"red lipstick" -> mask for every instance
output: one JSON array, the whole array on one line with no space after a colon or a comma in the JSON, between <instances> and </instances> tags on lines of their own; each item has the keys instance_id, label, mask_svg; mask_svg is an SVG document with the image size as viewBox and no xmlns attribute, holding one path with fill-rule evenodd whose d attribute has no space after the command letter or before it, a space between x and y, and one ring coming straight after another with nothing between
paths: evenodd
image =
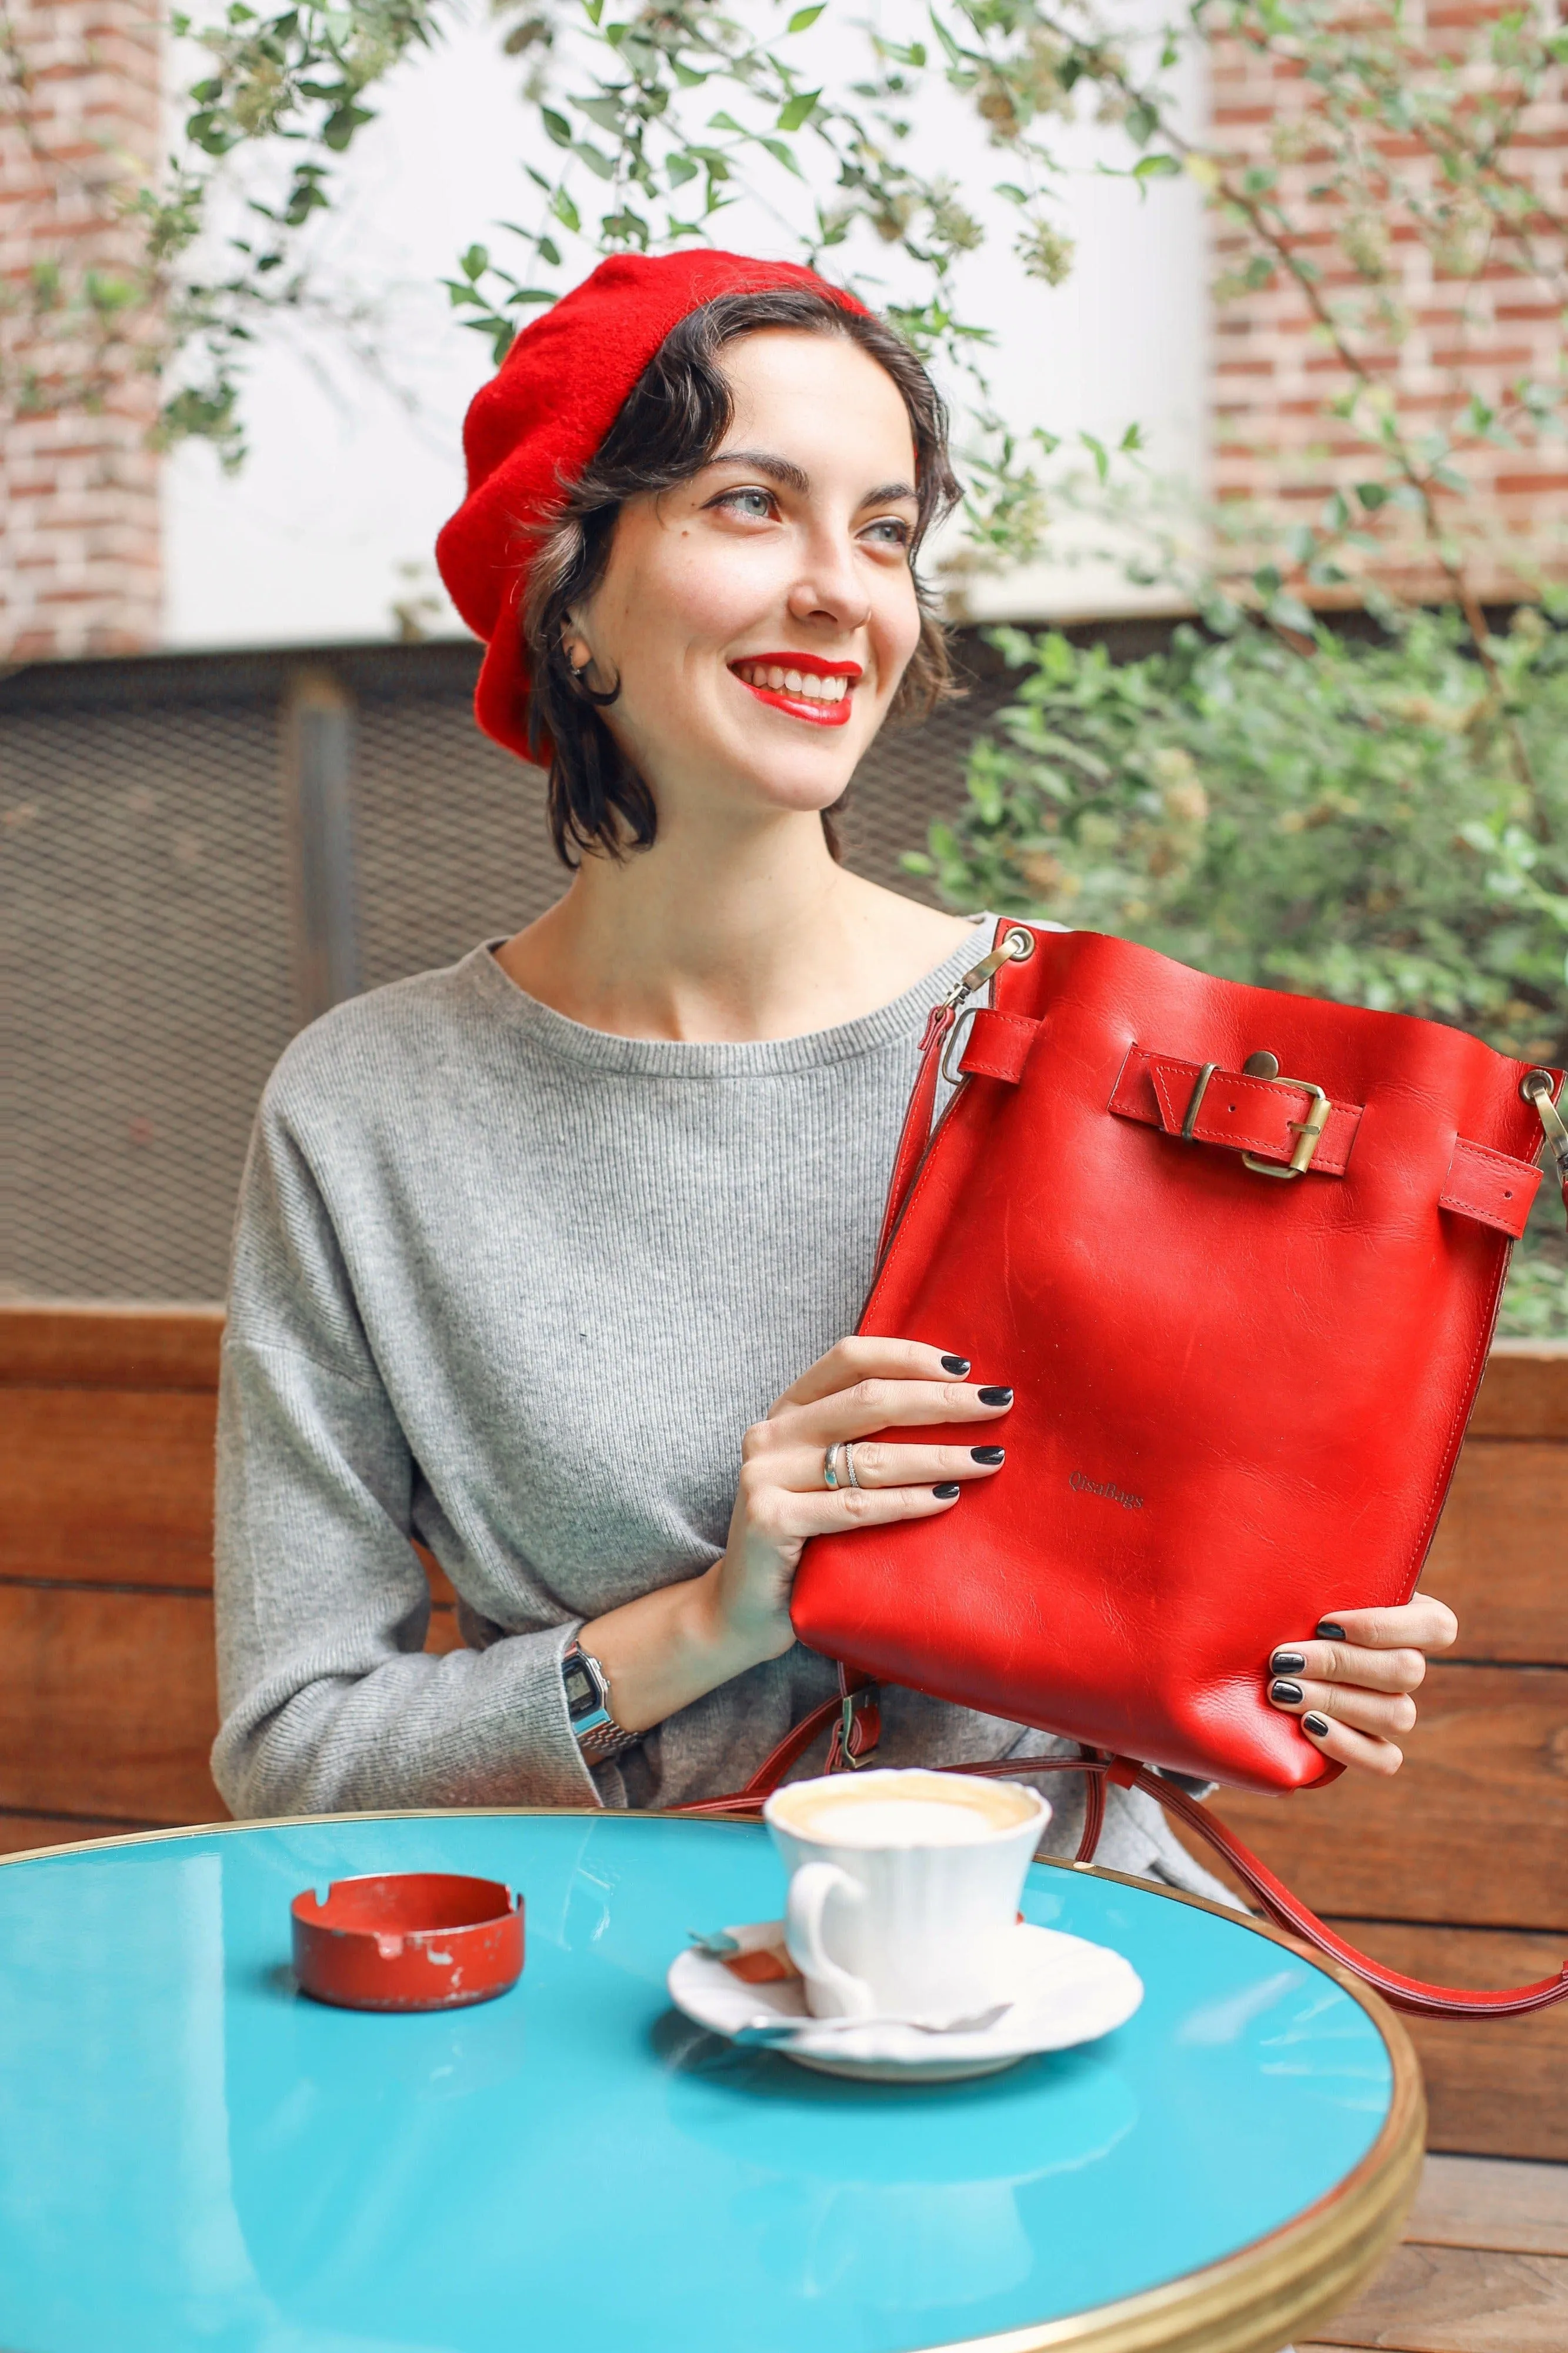
<instances>
[{"instance_id":1,"label":"red lipstick","mask_svg":"<svg viewBox=\"0 0 1568 2353\"><path fill-rule=\"evenodd\" d=\"M742 658L731 663L731 673L758 700L813 726L838 727L848 722L852 688L864 673L860 665L852 661L831 662L820 657L795 651L779 651Z\"/></svg>"}]
</instances>

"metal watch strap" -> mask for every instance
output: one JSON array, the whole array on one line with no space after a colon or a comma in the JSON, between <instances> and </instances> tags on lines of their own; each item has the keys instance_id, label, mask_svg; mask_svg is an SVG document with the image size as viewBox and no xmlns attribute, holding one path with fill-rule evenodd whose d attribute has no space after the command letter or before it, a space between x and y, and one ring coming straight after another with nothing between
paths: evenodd
<instances>
[{"instance_id":1,"label":"metal watch strap","mask_svg":"<svg viewBox=\"0 0 1568 2353\"><path fill-rule=\"evenodd\" d=\"M563 1680L573 1662L579 1662L588 1670L601 1697L601 1709L580 1726L574 1723L572 1727L582 1757L591 1766L601 1764L636 1745L643 1736L626 1730L616 1723L608 1707L609 1681L600 1662L574 1641L563 1655L562 1665Z\"/></svg>"},{"instance_id":2,"label":"metal watch strap","mask_svg":"<svg viewBox=\"0 0 1568 2353\"><path fill-rule=\"evenodd\" d=\"M594 1727L577 1736L580 1753L591 1766L607 1761L640 1741L641 1734L629 1732L612 1721Z\"/></svg>"}]
</instances>

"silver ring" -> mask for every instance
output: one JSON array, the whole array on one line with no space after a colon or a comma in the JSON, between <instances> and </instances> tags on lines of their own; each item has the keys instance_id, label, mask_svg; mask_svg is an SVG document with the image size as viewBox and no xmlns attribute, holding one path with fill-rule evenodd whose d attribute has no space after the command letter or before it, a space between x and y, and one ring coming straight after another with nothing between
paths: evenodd
<instances>
[{"instance_id":1,"label":"silver ring","mask_svg":"<svg viewBox=\"0 0 1568 2353\"><path fill-rule=\"evenodd\" d=\"M849 1486L858 1490L861 1484L857 1474L854 1459L855 1449L854 1442L847 1442L843 1449L843 1467L847 1474Z\"/></svg>"},{"instance_id":2,"label":"silver ring","mask_svg":"<svg viewBox=\"0 0 1568 2353\"><path fill-rule=\"evenodd\" d=\"M826 1448L824 1459L823 1477L825 1485L831 1490L837 1490L840 1484L838 1473L838 1460L841 1451L841 1442L834 1442Z\"/></svg>"}]
</instances>

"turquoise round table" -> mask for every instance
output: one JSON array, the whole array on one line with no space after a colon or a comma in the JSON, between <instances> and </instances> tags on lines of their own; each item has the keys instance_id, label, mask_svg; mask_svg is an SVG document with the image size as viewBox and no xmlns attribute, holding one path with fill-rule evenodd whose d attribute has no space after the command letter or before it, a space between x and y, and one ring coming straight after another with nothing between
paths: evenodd
<instances>
[{"instance_id":1,"label":"turquoise round table","mask_svg":"<svg viewBox=\"0 0 1568 2353\"><path fill-rule=\"evenodd\" d=\"M1420 2165L1423 2098L1407 2039L1383 2006L1268 1932L1210 1906L1095 1870L1033 1866L1026 1915L1121 1948L1147 1986L1140 2012L1102 2042L972 2083L914 2090L833 2080L713 2039L671 2010L664 1975L691 1928L778 1915L784 1874L760 1827L643 1815L500 1811L328 1819L153 1835L12 1859L0 1867L0 2348L15 2353L901 2353L935 2347L1269 2353L1354 2291L1399 2229ZM289 1972L290 1898L335 1876L412 1868L500 1877L525 1894L527 1964L518 1987L492 2003L443 2014L374 2016L315 2005Z\"/></svg>"}]
</instances>

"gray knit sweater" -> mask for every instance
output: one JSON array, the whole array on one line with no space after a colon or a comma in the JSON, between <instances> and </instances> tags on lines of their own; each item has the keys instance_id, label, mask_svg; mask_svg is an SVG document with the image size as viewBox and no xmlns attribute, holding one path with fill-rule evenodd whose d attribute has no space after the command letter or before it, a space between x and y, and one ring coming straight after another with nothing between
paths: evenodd
<instances>
[{"instance_id":1,"label":"gray knit sweater","mask_svg":"<svg viewBox=\"0 0 1568 2353\"><path fill-rule=\"evenodd\" d=\"M482 946L455 965L345 1003L293 1041L264 1092L237 1218L219 1427L217 1576L221 1726L213 1772L237 1814L495 1803L671 1805L739 1786L790 1725L835 1688L833 1666L798 1645L672 1716L616 1764L586 1771L568 1724L558 1662L579 1624L639 1594L702 1571L723 1549L743 1431L802 1369L855 1325L870 1271L883 1194L925 1014L977 953L966 943L918 987L846 1026L773 1042L637 1041L584 1029L523 995ZM882 1763L949 1762L1060 1744L908 1692L885 1693ZM1112 1792L1104 1861L1207 1888L1147 1800ZM466 1649L426 1655L427 1588L410 1538L427 1545L458 1592ZM1056 1847L1075 1843L1082 1800L1075 1776L1049 1779Z\"/></svg>"}]
</instances>

